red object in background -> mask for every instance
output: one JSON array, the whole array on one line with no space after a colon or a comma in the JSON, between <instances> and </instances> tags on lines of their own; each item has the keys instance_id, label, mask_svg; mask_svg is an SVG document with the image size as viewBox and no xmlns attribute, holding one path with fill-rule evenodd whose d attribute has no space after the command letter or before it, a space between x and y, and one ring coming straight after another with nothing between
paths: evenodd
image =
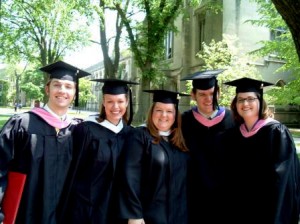
<instances>
[{"instance_id":1,"label":"red object in background","mask_svg":"<svg viewBox=\"0 0 300 224\"><path fill-rule=\"evenodd\" d=\"M26 179L26 175L21 173L15 172L8 172L8 182L6 190L3 198L2 205L2 210L4 215L4 219L3 224L14 224L17 214L23 191Z\"/></svg>"}]
</instances>

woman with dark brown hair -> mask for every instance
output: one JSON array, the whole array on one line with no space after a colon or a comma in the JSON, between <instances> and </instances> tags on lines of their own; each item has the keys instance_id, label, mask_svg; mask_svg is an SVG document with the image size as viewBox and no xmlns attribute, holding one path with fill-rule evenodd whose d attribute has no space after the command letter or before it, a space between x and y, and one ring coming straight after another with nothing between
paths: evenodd
<instances>
[{"instance_id":1,"label":"woman with dark brown hair","mask_svg":"<svg viewBox=\"0 0 300 224\"><path fill-rule=\"evenodd\" d=\"M276 120L270 117L267 105L263 97L263 88L272 85L272 83L246 78L243 78L224 83L236 87L236 94L232 102L231 107L235 119L238 123L238 126L225 132L221 143L224 148L223 154L225 175L224 194L224 223L263 224L298 224L299 216L300 174L299 160L297 156L296 149L292 136L287 127Z\"/></svg>"}]
</instances>

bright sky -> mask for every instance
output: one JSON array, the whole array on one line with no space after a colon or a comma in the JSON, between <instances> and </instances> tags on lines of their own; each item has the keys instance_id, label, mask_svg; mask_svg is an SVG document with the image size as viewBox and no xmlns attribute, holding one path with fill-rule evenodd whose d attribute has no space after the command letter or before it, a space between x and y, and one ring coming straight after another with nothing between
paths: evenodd
<instances>
[{"instance_id":1,"label":"bright sky","mask_svg":"<svg viewBox=\"0 0 300 224\"><path fill-rule=\"evenodd\" d=\"M96 44L97 43L92 43L92 45L88 47L82 49L81 51L75 52L69 55L64 58L64 61L73 65L81 69L84 69L97 63L101 61L102 61L102 54L100 45Z\"/></svg>"},{"instance_id":2,"label":"bright sky","mask_svg":"<svg viewBox=\"0 0 300 224\"><path fill-rule=\"evenodd\" d=\"M64 58L64 62L65 61L79 68L84 69L97 63L102 61L103 59L102 54L102 50L100 45L92 42L91 46L85 48L77 52L75 52L68 56ZM107 39L115 35L115 12L106 11L106 29ZM100 40L99 35L99 26L97 22L96 22L90 27L92 34L92 40L99 42ZM141 20L144 18L144 14L140 13L137 13L133 18L137 20ZM124 30L123 35L125 34L126 36L126 30L125 32ZM122 47L122 42L120 45L121 49ZM110 49L114 48L110 45Z\"/></svg>"},{"instance_id":3,"label":"bright sky","mask_svg":"<svg viewBox=\"0 0 300 224\"><path fill-rule=\"evenodd\" d=\"M69 55L64 58L64 61L81 69L84 69L102 61L102 54L100 45L93 43L92 44L92 45L88 47L86 47L81 50L77 52L75 52ZM6 66L5 65L0 63L0 69L4 68Z\"/></svg>"},{"instance_id":4,"label":"bright sky","mask_svg":"<svg viewBox=\"0 0 300 224\"><path fill-rule=\"evenodd\" d=\"M80 49L76 52L73 52L66 55L63 60L66 62L71 64L81 69L84 69L102 61L103 59L101 46L99 44L93 43L91 41L91 45L82 49ZM107 23L106 29L107 27L107 36L108 40L111 36L113 36L115 32L114 26L114 22L115 20L114 15L109 12L108 12L107 16L106 14L108 25ZM97 22L96 22L90 26L90 29L92 33L92 35L91 39L97 42L101 41L100 40L99 35L99 26ZM0 62L0 70L2 66Z\"/></svg>"},{"instance_id":5,"label":"bright sky","mask_svg":"<svg viewBox=\"0 0 300 224\"><path fill-rule=\"evenodd\" d=\"M91 41L91 45L82 49L79 49L79 51L71 53L64 58L64 61L73 65L81 69L84 69L97 63L103 60L101 47L99 44L93 43ZM93 24L90 28L92 35L91 39L98 42L100 41L99 36L99 25L97 24Z\"/></svg>"}]
</instances>

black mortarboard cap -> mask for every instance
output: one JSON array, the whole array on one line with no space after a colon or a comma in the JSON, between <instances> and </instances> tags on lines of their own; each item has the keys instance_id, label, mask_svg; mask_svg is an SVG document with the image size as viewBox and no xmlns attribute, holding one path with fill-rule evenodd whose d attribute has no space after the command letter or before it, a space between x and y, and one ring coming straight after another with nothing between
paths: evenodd
<instances>
[{"instance_id":1,"label":"black mortarboard cap","mask_svg":"<svg viewBox=\"0 0 300 224\"><path fill-rule=\"evenodd\" d=\"M49 74L50 75L49 78L52 79L54 78L63 80L67 80L77 82L79 78L80 78L91 75L91 74L78 68L67 63L62 61L57 61L57 62L47 65L41 68L40 69L40 70Z\"/></svg>"},{"instance_id":2,"label":"black mortarboard cap","mask_svg":"<svg viewBox=\"0 0 300 224\"><path fill-rule=\"evenodd\" d=\"M199 71L193 74L181 79L181 81L190 80L192 80L192 84L194 88L198 89L205 90L209 89L215 86L217 82L216 76L222 72L224 71L224 69L220 69L218 70L209 70Z\"/></svg>"},{"instance_id":3,"label":"black mortarboard cap","mask_svg":"<svg viewBox=\"0 0 300 224\"><path fill-rule=\"evenodd\" d=\"M132 92L130 88L127 86L130 84L138 85L140 83L127 80L117 79L111 78L107 78L105 79L93 79L90 81L100 82L104 83L103 87L102 88L102 93L105 94L110 94L114 95L123 94L127 94L129 91L130 111L130 116L127 123L129 125L131 124L133 117L133 111L132 96Z\"/></svg>"},{"instance_id":4,"label":"black mortarboard cap","mask_svg":"<svg viewBox=\"0 0 300 224\"><path fill-rule=\"evenodd\" d=\"M191 96L188 94L186 94L178 92L165 90L143 90L144 92L153 93L153 102L157 102L168 103L178 104L179 98L181 96Z\"/></svg>"},{"instance_id":5,"label":"black mortarboard cap","mask_svg":"<svg viewBox=\"0 0 300 224\"><path fill-rule=\"evenodd\" d=\"M78 68L67 63L62 61L58 61L40 68L40 70L49 74L49 79L54 79L67 80L72 81L76 83L76 89L75 106L78 106L79 94L79 78L80 78L91 75L91 74Z\"/></svg>"},{"instance_id":6,"label":"black mortarboard cap","mask_svg":"<svg viewBox=\"0 0 300 224\"><path fill-rule=\"evenodd\" d=\"M204 90L211 89L209 88L215 87L213 97L213 109L217 108L218 107L217 96L217 90L218 82L216 76L226 70L224 69L218 69L216 70L209 70L199 71L182 79L181 80L181 81L192 80L193 89L194 88Z\"/></svg>"},{"instance_id":7,"label":"black mortarboard cap","mask_svg":"<svg viewBox=\"0 0 300 224\"><path fill-rule=\"evenodd\" d=\"M128 84L135 84L135 85L139 84L139 83L131 81L118 79L109 78L107 79L94 79L90 81L93 81L100 82L104 83L102 90L103 94L110 94L114 95L123 94L129 93L128 92L129 89Z\"/></svg>"},{"instance_id":8,"label":"black mortarboard cap","mask_svg":"<svg viewBox=\"0 0 300 224\"><path fill-rule=\"evenodd\" d=\"M273 83L265 82L266 81L257 80L245 77L243 78L238 79L231 81L225 82L224 84L237 87L236 88L236 93L245 92L256 92L261 94L264 87L274 85Z\"/></svg>"},{"instance_id":9,"label":"black mortarboard cap","mask_svg":"<svg viewBox=\"0 0 300 224\"><path fill-rule=\"evenodd\" d=\"M236 87L236 93L251 92L255 92L260 94L260 100L259 98L260 104L260 111L259 115L261 115L262 110L263 92L263 88L269 86L274 85L273 83L267 82L260 80L253 79L245 77L243 78L238 79L231 81L225 82L224 84Z\"/></svg>"},{"instance_id":10,"label":"black mortarboard cap","mask_svg":"<svg viewBox=\"0 0 300 224\"><path fill-rule=\"evenodd\" d=\"M143 90L144 92L153 93L153 102L159 102L168 104L169 103L175 104L176 114L176 121L178 121L177 120L178 106L180 96L191 96L188 94L182 93L174 91L162 90ZM177 125L177 122L176 122L175 125Z\"/></svg>"}]
</instances>

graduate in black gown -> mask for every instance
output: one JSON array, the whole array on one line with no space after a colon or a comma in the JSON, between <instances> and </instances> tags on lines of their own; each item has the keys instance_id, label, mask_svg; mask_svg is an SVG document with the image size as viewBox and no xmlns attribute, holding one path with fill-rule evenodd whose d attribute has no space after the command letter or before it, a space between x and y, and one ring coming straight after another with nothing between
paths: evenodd
<instances>
[{"instance_id":1,"label":"graduate in black gown","mask_svg":"<svg viewBox=\"0 0 300 224\"><path fill-rule=\"evenodd\" d=\"M49 99L44 107L36 108L24 113L13 115L3 127L0 134L0 195L5 194L8 172L12 171L26 175L26 180L17 216L16 223L29 224L52 224L56 223L56 210L58 202L60 198L66 176L72 156L72 139L71 134L74 128L82 120L71 118L67 113L69 107L73 101L75 96L79 78L90 74L64 62L59 61L41 68L42 71L50 74L49 79L45 87L45 91Z\"/></svg>"},{"instance_id":2,"label":"graduate in black gown","mask_svg":"<svg viewBox=\"0 0 300 224\"><path fill-rule=\"evenodd\" d=\"M189 178L191 188L189 191L191 199L191 205L189 210L191 213L191 223L212 224L219 224L223 220L219 212L223 209L219 205L219 200L221 195L222 169L219 156L219 148L214 146L218 140L218 136L227 129L234 126L233 118L230 110L224 107L218 105L218 101L220 94L220 88L218 83L217 76L225 70L207 70L195 73L182 79L182 80L192 80L192 84L191 97L197 104L182 114L182 132L191 154L191 166Z\"/></svg>"},{"instance_id":3,"label":"graduate in black gown","mask_svg":"<svg viewBox=\"0 0 300 224\"><path fill-rule=\"evenodd\" d=\"M225 84L236 87L236 95L233 100L231 106L234 116L239 125L235 128L229 130L224 133L222 145L225 149L223 155L226 171L224 193L226 199L223 203L225 212L224 223L239 224L298 224L299 219L300 173L299 160L296 153L296 148L291 134L286 126L271 118L265 101L263 98L263 88L272 85L272 83L246 78L236 79Z\"/></svg>"},{"instance_id":4,"label":"graduate in black gown","mask_svg":"<svg viewBox=\"0 0 300 224\"><path fill-rule=\"evenodd\" d=\"M139 83L118 79L97 79L91 81L104 82L102 89L103 96L100 114L92 116L77 126L74 132L74 152L73 159L65 188L65 193L67 204L63 206L62 223L82 224L84 223L107 224L116 224L117 213L115 189L119 183L115 183L119 156L123 147L123 144L129 130L133 128L129 123L132 118L132 112L128 119L129 105L132 105L131 99L131 90L128 85Z\"/></svg>"},{"instance_id":5,"label":"graduate in black gown","mask_svg":"<svg viewBox=\"0 0 300 224\"><path fill-rule=\"evenodd\" d=\"M188 224L187 193L187 174L189 155L188 151L185 145L181 131L181 116L178 110L178 95L184 95L177 92L162 90L145 90L143 91L153 93L153 103L149 111L145 126L140 126L131 131L126 140L123 153L121 160L122 164L120 171L120 177L122 178L120 182L120 218L128 220L127 224Z\"/></svg>"}]
</instances>

